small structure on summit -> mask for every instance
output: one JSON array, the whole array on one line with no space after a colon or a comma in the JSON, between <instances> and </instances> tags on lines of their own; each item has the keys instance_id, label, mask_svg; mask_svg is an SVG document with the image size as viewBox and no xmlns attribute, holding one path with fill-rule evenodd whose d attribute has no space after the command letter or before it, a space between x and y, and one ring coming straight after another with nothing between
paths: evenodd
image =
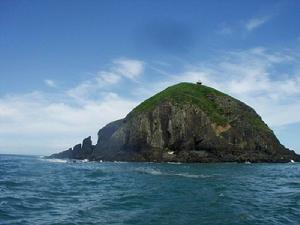
<instances>
[{"instance_id":1,"label":"small structure on summit","mask_svg":"<svg viewBox=\"0 0 300 225\"><path fill-rule=\"evenodd\" d=\"M198 85L202 85L202 82L200 80L195 83Z\"/></svg>"}]
</instances>

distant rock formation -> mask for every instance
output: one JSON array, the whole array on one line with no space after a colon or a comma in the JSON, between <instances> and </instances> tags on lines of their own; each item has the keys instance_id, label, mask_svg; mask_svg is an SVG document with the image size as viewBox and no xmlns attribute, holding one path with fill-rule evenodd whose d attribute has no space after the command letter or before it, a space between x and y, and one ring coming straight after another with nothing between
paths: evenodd
<instances>
[{"instance_id":1,"label":"distant rock formation","mask_svg":"<svg viewBox=\"0 0 300 225\"><path fill-rule=\"evenodd\" d=\"M82 144L78 144L74 146L74 147L60 153L51 155L50 157L53 158L64 158L81 159L85 159L90 158L91 154L92 154L95 147L92 143L91 136L89 136L83 140Z\"/></svg>"},{"instance_id":2,"label":"distant rock formation","mask_svg":"<svg viewBox=\"0 0 300 225\"><path fill-rule=\"evenodd\" d=\"M300 156L293 151L286 149L278 140L271 129L266 125L258 114L250 107L236 99L207 86L188 83L181 83L170 87L145 101L138 106L123 119L110 123L98 131L98 144L92 145L91 137L84 139L83 143L63 152L49 156L53 158L63 158L116 161L146 161L163 162L168 161L183 162L279 162L300 161Z\"/></svg>"}]
</instances>

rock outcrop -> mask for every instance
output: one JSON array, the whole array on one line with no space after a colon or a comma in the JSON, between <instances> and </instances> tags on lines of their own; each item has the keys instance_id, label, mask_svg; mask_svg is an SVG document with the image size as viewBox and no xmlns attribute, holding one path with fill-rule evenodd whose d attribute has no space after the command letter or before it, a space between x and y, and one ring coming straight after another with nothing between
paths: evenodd
<instances>
[{"instance_id":1,"label":"rock outcrop","mask_svg":"<svg viewBox=\"0 0 300 225\"><path fill-rule=\"evenodd\" d=\"M78 144L73 147L74 148L69 148L68 150L55 154L51 155L50 158L61 158L80 159L85 159L90 158L90 157L93 153L95 147L96 146L92 145L91 135L83 140L82 144Z\"/></svg>"},{"instance_id":2,"label":"rock outcrop","mask_svg":"<svg viewBox=\"0 0 300 225\"><path fill-rule=\"evenodd\" d=\"M166 161L183 162L243 162L247 161L256 162L279 162L300 161L300 156L293 151L286 149L278 140L271 129L266 125L258 114L250 107L236 99L209 87L188 83L181 83L170 87L147 100L138 106L123 119L111 123L99 130L97 144L93 146L90 137L84 140L82 144L77 145L72 149L50 156L56 158L66 158L113 161L151 161L162 162Z\"/></svg>"}]
</instances>

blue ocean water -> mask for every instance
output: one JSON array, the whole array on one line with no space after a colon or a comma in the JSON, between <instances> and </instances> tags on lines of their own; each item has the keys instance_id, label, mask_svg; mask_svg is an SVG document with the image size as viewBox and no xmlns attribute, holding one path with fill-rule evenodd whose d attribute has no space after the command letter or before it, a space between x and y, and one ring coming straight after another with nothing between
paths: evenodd
<instances>
[{"instance_id":1,"label":"blue ocean water","mask_svg":"<svg viewBox=\"0 0 300 225\"><path fill-rule=\"evenodd\" d=\"M82 162L74 163L62 160L47 160L37 157L4 155L0 155L0 224L18 224L22 225L49 224L139 224L145 225L152 224L181 225L206 224L210 225L223 224L247 224L251 225L260 224L268 225L273 224L300 224L300 164L236 164L232 163L214 164L172 164L142 163Z\"/></svg>"}]
</instances>

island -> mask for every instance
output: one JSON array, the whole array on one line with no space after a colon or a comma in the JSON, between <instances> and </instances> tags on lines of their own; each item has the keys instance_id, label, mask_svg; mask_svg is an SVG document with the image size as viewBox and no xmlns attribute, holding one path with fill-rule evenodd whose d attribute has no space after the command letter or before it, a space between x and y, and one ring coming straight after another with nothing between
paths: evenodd
<instances>
[{"instance_id":1,"label":"island","mask_svg":"<svg viewBox=\"0 0 300 225\"><path fill-rule=\"evenodd\" d=\"M200 82L194 83L183 82L169 87L146 100L135 108L123 119L111 122L99 130L97 143L93 145L90 137L85 138L82 143L62 152L48 156L52 158L85 159L92 161L125 161L148 162L225 162L288 162L300 161L300 156L282 145L273 132L257 113L248 105L232 97L213 88L204 85Z\"/></svg>"}]
</instances>

